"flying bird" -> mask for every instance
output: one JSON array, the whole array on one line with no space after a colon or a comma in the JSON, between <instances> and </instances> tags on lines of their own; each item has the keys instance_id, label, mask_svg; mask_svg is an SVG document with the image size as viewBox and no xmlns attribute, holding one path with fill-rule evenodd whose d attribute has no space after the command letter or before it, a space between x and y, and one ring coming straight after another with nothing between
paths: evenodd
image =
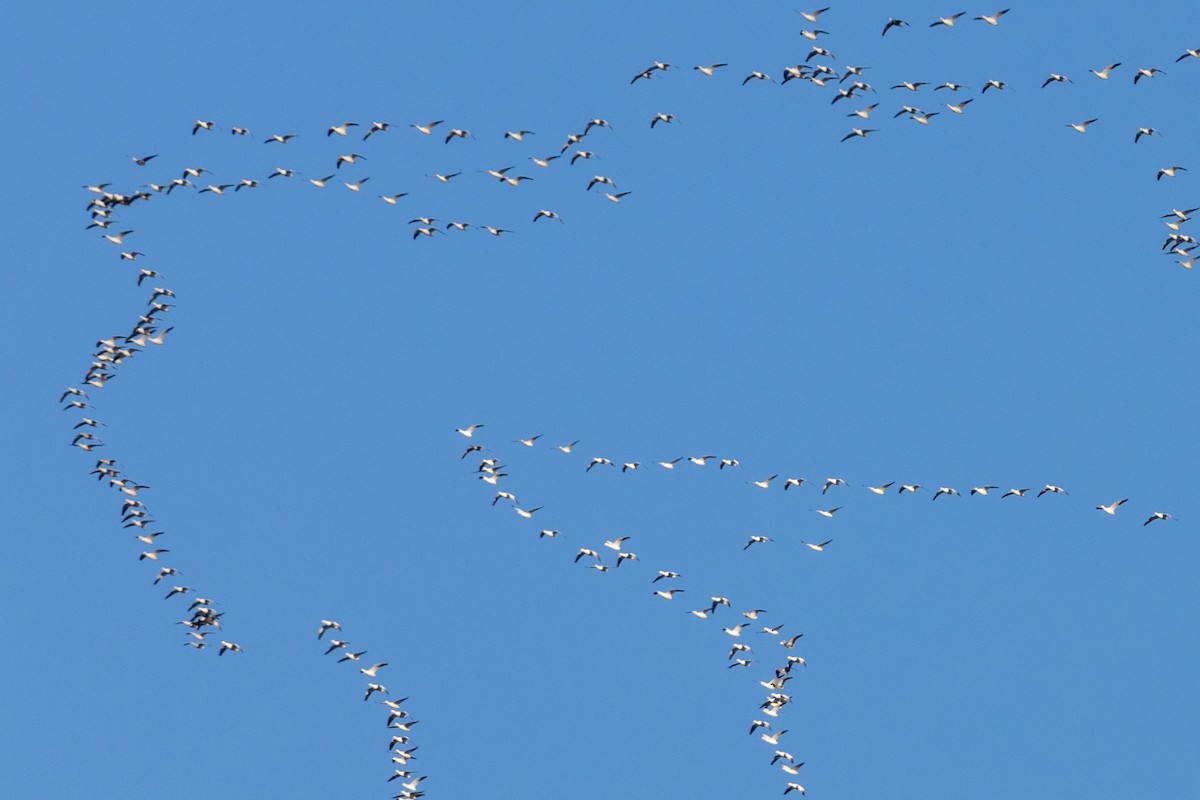
<instances>
[{"instance_id":1,"label":"flying bird","mask_svg":"<svg viewBox=\"0 0 1200 800\"><path fill-rule=\"evenodd\" d=\"M1008 13L1012 9L1006 9L997 12L991 16L983 15L972 18L975 20L984 21L992 26L997 26L1001 17Z\"/></svg>"},{"instance_id":2,"label":"flying bird","mask_svg":"<svg viewBox=\"0 0 1200 800\"><path fill-rule=\"evenodd\" d=\"M956 20L963 16L967 12L960 12L948 17L940 18L935 22L930 25L931 28L939 26L954 27Z\"/></svg>"}]
</instances>

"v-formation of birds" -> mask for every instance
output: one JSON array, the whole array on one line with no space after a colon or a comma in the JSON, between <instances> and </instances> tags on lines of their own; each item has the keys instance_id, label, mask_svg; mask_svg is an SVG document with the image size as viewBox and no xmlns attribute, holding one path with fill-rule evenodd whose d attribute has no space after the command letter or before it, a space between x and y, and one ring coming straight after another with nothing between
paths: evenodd
<instances>
[{"instance_id":1,"label":"v-formation of birds","mask_svg":"<svg viewBox=\"0 0 1200 800\"><path fill-rule=\"evenodd\" d=\"M228 128L229 137L267 147L280 159L296 136L313 136L335 142L359 140L330 157L333 174L319 168L275 167L271 173L219 182L206 167L181 166L164 181L123 193L110 190L111 182L85 186L93 195L89 228L100 228L104 239L120 248L119 260L137 262L136 284L152 289L145 306L138 311L129 328L98 341L80 385L68 387L60 399L64 409L83 413L72 429L70 445L90 453L104 447L100 430L106 426L94 414L91 393L102 390L128 360L166 342L174 327L165 324L176 299L157 267L141 266L145 254L125 242L137 232L117 224L117 214L129 206L184 189L222 197L298 178L319 189L336 180L351 192L359 193L373 176L350 174L369 166L371 157L356 150L379 146L382 139L402 134L440 138L447 148L469 148L479 135L497 136L518 145L546 142L532 155L524 155L531 172L597 162L603 145L599 135L618 136L618 128L638 127L637 120L621 120L619 126L595 117L557 138L523 129L476 133L443 120L396 125L390 122L334 122L322 131L272 133L261 139L242 126ZM222 639L215 647L207 638L223 628L218 603L185 582L183 571L166 564L170 539L142 498L150 487L125 474L116 458L97 457L91 474L120 496L121 522L142 546L136 560L150 562L155 569L152 584L169 586L165 600L187 603L182 646L196 650L215 649L219 656L243 651L238 642ZM783 68L779 81L757 66L739 78L742 85L806 83L831 93L830 106L881 93L866 80L868 66L832 66L835 56L825 44L837 41L833 33L815 25L835 17L830 8L801 12L807 26L799 35L813 44L804 62ZM890 483L861 486L874 496L928 493L933 501L953 502L999 494L1001 499L1069 495L1065 489L1054 484L1006 489L990 484L959 488ZM1014 90L1007 82L991 76L977 84L978 95L963 96L971 87L951 81L935 84L905 77L883 91L955 98L940 105L956 117L968 113L971 102ZM586 473L640 474L649 469L673 472L680 463L732 472L743 470L740 460L701 454L648 463L596 455L583 462ZM805 665L804 659L790 654L802 634L782 635L783 625L763 626L761 633L779 637L787 656L774 666L774 676L760 683L768 691L759 714L775 719L791 699L784 689L796 664ZM625 535L584 544L572 554L573 562L598 572L635 568L640 560ZM1197 240L1180 230L1198 208L1173 208L1160 217L1170 231L1161 249L1191 269ZM409 221L413 239L476 229L496 237L513 232L511 228L418 215ZM389 731L399 727L404 735L393 735L388 748L393 762L403 768L412 759L408 715L396 700L379 700L389 708ZM820 496L832 501L810 509L821 519L832 521L856 489L840 477L821 481ZM1109 81L1125 72L1133 86L1167 76L1155 66L1128 67L1116 61L1091 70L1089 80ZM740 480L750 490L779 490L794 493L811 484L802 476L775 472ZM475 181L492 181L514 191L538 178L522 174L514 164L477 168ZM927 22L932 35L964 26L968 20L990 28L1002 27L1009 9L964 20L965 11ZM728 654L729 668L747 668L760 662L741 635L750 623L741 622L722 629L734 641ZM580 188L617 204L630 194L612 176L593 174L580 177ZM481 454L477 477L494 488L509 476L499 458L483 455L487 448L475 442L460 455ZM663 568L651 580L651 596L667 602L688 594L686 587L670 585L683 576ZM520 503L514 493L499 488L491 499L530 521L544 506ZM389 663L380 661L358 669L367 679L363 701L389 692L376 678ZM662 81L676 66L662 60L634 74L630 84ZM891 119L905 118L924 126L943 113L904 103ZM771 720L754 719L749 729L775 748L785 733ZM725 597L713 596L685 613L706 620L732 604ZM348 641L332 637L324 654L340 653L339 661L358 663L367 652L352 649ZM679 118L662 110L647 114L641 124L650 132L679 126ZM417 786L425 779L406 769L395 769L390 780L407 779L399 797L420 797ZM743 551L779 546L782 535L754 534L736 545ZM1102 115L1061 122L1074 133L1091 135L1102 128ZM696 80L720 80L730 64L715 62L692 67ZM911 35L906 29L920 26L892 17L882 24L882 35L890 39ZM1063 91L1076 82L1064 73L1050 72L1036 90ZM428 191L465 178L465 170L428 173ZM776 749L772 761L791 777L804 765L789 753ZM528 223L565 222L555 210L530 206ZM215 121L200 119L191 126L191 136L215 136L224 130ZM137 167L152 170L164 165L164 155L152 153L128 157ZM812 542L796 537L797 544L816 554L833 544L832 537L816 536ZM1164 136L1155 127L1146 126L1130 132L1133 145ZM881 130L856 123L841 140L867 139ZM1143 526L1174 518L1165 511L1145 509L1138 518ZM1171 162L1158 170L1155 181L1180 177L1188 168ZM388 190L377 198L395 207L412 192ZM1127 497L1095 505L1094 509L1115 517ZM858 120L870 120L878 100L846 114ZM341 630L338 622L323 620L317 638ZM571 538L559 530L541 527L539 537L547 539ZM1200 49L1187 48L1174 62L1200 58ZM783 793L806 792L800 784L788 780ZM537 447L539 435L513 442L524 447ZM457 430L464 437L473 439L481 424ZM750 608L741 615L752 622L766 611ZM578 441L555 446L570 457Z\"/></svg>"}]
</instances>

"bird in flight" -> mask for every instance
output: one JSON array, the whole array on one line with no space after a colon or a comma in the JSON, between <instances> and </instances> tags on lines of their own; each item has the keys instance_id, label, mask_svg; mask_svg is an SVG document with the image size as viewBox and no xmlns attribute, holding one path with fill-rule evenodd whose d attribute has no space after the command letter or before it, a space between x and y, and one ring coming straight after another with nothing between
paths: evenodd
<instances>
[{"instance_id":1,"label":"bird in flight","mask_svg":"<svg viewBox=\"0 0 1200 800\"><path fill-rule=\"evenodd\" d=\"M948 17L944 17L940 18L935 22L930 25L931 28L939 26L954 27L956 22L960 17L964 16L966 12L960 12Z\"/></svg>"},{"instance_id":2,"label":"bird in flight","mask_svg":"<svg viewBox=\"0 0 1200 800\"><path fill-rule=\"evenodd\" d=\"M998 26L1000 18L1006 14L1012 9L1004 9L990 16L986 15L976 16L974 20L984 21L992 26Z\"/></svg>"}]
</instances>

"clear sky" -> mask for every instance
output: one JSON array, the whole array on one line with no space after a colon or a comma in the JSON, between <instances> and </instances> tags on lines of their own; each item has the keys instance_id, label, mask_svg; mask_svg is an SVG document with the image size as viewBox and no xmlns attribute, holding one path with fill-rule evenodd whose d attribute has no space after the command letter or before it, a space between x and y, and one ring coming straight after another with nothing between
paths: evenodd
<instances>
[{"instance_id":1,"label":"clear sky","mask_svg":"<svg viewBox=\"0 0 1200 800\"><path fill-rule=\"evenodd\" d=\"M1178 798L1193 795L1200 709L1197 636L1196 275L1163 249L1176 210L1200 207L1199 57L1199 6L1165 0L1103 13L1084 1L1015 4L995 27L974 18L1000 9L911 2L834 5L811 24L793 3L468 3L28 4L5 12L2 146L8 155L4 391L9 519L0 585L10 656L0 662L7 797L393 797L385 706L365 701L358 667L386 661L377 678L413 717L411 768L430 798L706 799L780 796L790 780L823 798ZM80 385L99 340L130 331L155 286L176 293L153 327L168 337L122 363L85 411L59 410L63 389ZM112 232L133 230L119 246L89 228L90 184L127 194L204 167L195 184L116 211ZM120 522L123 494L89 474L97 456L115 458L164 534L148 547ZM869 90L832 102L857 79L776 83L818 47L807 66L861 67ZM187 606L197 596L213 599L223 624L202 652L184 646ZM797 655L778 718L764 717L765 680ZM81 415L102 420L95 454L68 448ZM322 655L331 637L368 652L359 665ZM607 120L545 169L529 160L555 154L592 119ZM747 732L756 718L786 732L777 748ZM505 464L498 487L479 481L482 456ZM779 748L805 764L793 778L769 761ZM439 234L413 240L416 217L436 217ZM750 644L750 666L730 668L732 643ZM260 186L219 195L199 188L259 180ZM482 173L512 166L517 187ZM675 67L629 82L657 60ZM920 125L901 106L939 113ZM697 620L714 596L732 602ZM321 618L343 628L316 640ZM879 35L889 16L912 24ZM182 572L153 585L158 565ZM953 28L929 23L963 9ZM373 120L393 125L364 141ZM220 638L243 649L217 656Z\"/></svg>"}]
</instances>

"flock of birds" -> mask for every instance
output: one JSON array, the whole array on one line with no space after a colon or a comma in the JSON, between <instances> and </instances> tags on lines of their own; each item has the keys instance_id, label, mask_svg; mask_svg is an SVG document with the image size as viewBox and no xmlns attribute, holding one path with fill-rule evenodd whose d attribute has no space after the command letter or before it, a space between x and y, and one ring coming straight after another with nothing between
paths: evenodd
<instances>
[{"instance_id":1,"label":"flock of birds","mask_svg":"<svg viewBox=\"0 0 1200 800\"><path fill-rule=\"evenodd\" d=\"M780 713L794 701L787 683L797 677L793 673L795 666L807 666L807 661L794 650L804 634L792 631L794 626L785 623L765 624L766 609L748 606L734 618L734 603L725 595L707 593L708 601L685 612L691 617L702 620L733 617L721 630L725 636L722 647L728 646L727 669L752 669L761 664L771 664L771 671L760 675L756 682L765 692L749 723L749 735L756 735L773 750L769 765L778 767L786 775L784 793L806 794L806 788L795 779L805 763L788 751L781 739L790 730L781 726ZM625 535L583 544L573 553L572 562L602 574L641 562L639 556L630 546L631 536ZM473 442L460 454L460 461L473 454L480 454L480 460L474 472L482 483L494 488L510 476L507 467L491 448L475 440L476 434L485 425L475 424L455 431ZM688 590L674 584L685 576L673 569L656 569L649 595L664 601L671 601ZM531 521L544 507L522 507L516 493L499 488L489 501L494 508L502 501L521 518ZM758 628L757 633L781 638L756 653L753 632L747 628ZM555 540L570 538L563 530L542 527L538 532L539 539ZM585 472L600 464L615 468L617 462L596 455L588 461ZM512 441L517 445L533 449L541 438L541 434ZM555 446L558 452L571 456L579 440ZM621 462L621 472L635 472L641 465L640 461ZM713 456L698 456L687 459L700 467L717 458ZM820 553L830 541L815 543L800 541L812 550ZM718 469L739 466L735 459L720 459ZM766 537L754 536L746 546L770 540ZM658 464L670 470L683 458Z\"/></svg>"},{"instance_id":2,"label":"flock of birds","mask_svg":"<svg viewBox=\"0 0 1200 800\"><path fill-rule=\"evenodd\" d=\"M388 662L376 662L367 667L359 667L357 671L370 680L364 687L363 698L364 703L377 695L376 702L387 708L386 724L389 736L387 748L392 766L392 773L386 782L401 781L400 790L392 800L413 800L424 795L417 787L429 776L417 775L408 765L417 758L414 754L418 747L412 744L411 733L414 726L419 724L403 706L409 698L393 699L385 685L375 682L381 670L389 666ZM318 628L317 640L322 640L327 632L333 631L327 642L323 655L340 654L337 663L359 664L368 651L351 649L349 641L334 637L342 635L342 625L336 621L322 619Z\"/></svg>"},{"instance_id":3,"label":"flock of birds","mask_svg":"<svg viewBox=\"0 0 1200 800\"><path fill-rule=\"evenodd\" d=\"M183 190L217 197L260 189L276 179L302 179L321 190L336 179L348 190L359 194L372 176L360 174L370 157L355 151L400 127L381 120L365 124L349 121L328 125L323 138L339 142L362 133L359 143L329 158L333 174L322 168L309 175L290 167L277 167L269 175L220 181L205 167L189 166L173 169L165 180L118 193L109 182L89 185L89 229L100 228L103 239L116 246L119 260L133 263L138 288L150 280L151 294L128 328L97 340L81 382L66 389L60 399L63 409L81 413L72 429L70 445L90 454L104 446L92 394L102 390L133 357L164 344L174 328L164 322L175 307L175 296L156 267L142 266L148 255L126 244L135 231L117 222L127 208ZM759 681L766 693L748 728L774 750L770 762L787 774L783 794L806 792L795 779L804 764L783 748L779 714L793 700L785 688L805 659L793 652L802 634L783 624L762 624L759 607L736 611L728 597L706 593L708 600L685 612L700 620L734 617L724 628L729 668L766 668ZM214 647L206 638L223 629L216 601L177 581L185 573L164 563L171 551L158 540L166 534L142 498L150 487L129 476L107 452L94 461L92 474L120 496L122 528L131 530L141 547L137 559L154 567L153 585L172 579L166 597L188 602L184 646L197 650L216 649L219 656L243 651L238 643L223 639ZM833 67L833 52L814 44L804 62L783 68L781 85L795 81L823 88L831 95L830 106L876 94L863 66ZM425 778L406 768L415 750L408 734L415 723L383 684L374 682L386 662L358 669L368 679L362 700L374 698L388 708L389 750L394 767L389 781L404 780L397 798L408 800L425 794L417 788ZM874 496L929 493L933 501L964 496L1013 498L1068 494L1061 486L1013 487L1003 492L991 483L964 488L891 482L864 486ZM548 169L560 158L569 166L599 158L590 143L616 130L608 120L594 116L565 136L552 153L526 156L537 169ZM646 462L593 456L583 465L584 471L632 473L647 469L675 470L682 463L732 472L742 467L738 459L700 455ZM627 536L582 544L572 555L573 562L603 574L640 561ZM1170 231L1162 249L1190 270L1198 241L1180 230L1199 208L1175 208L1161 217ZM511 228L424 216L411 218L411 239L476 229L496 237L513 232ZM496 489L507 476L504 463L475 438L482 424L456 430L472 442L460 456L479 454L478 479ZM821 506L810 510L830 521L841 511L852 486L843 478L829 477L820 483ZM437 120L409 125L416 136L441 137L444 145L457 147L476 138L472 131ZM333 631L324 655L340 653L339 661L357 664L367 652L351 650L336 621L322 620L317 639ZM792 492L811 484L804 477L773 470L769 476L744 481L752 489ZM656 569L648 595L665 603L689 592L673 584L683 576L670 569ZM595 173L579 181L581 188L616 204L629 195L613 178ZM477 173L514 190L535 177L518 173L515 166L486 166ZM493 507L503 502L522 518L532 520L544 507L522 505L514 493L498 487L491 500ZM865 125L879 105L877 100L847 114L865 126L851 128L841 141L865 138L879 130ZM905 104L893 114L925 126L941 113ZM633 76L631 84L660 79L675 67L668 62L656 62ZM257 141L273 150L283 150L298 134L276 133ZM771 637L770 653L756 653L748 635L752 627ZM1130 70L1134 85L1166 74L1157 66ZM553 209L530 207L531 223L564 220ZM931 86L930 82L902 80L889 88L910 95ZM430 188L457 180L466 170L429 173ZM956 98L970 87L948 80L929 89ZM679 122L674 114L658 112L646 118L650 130ZM222 131L213 120L197 120L190 129L194 137ZM518 145L537 135L529 129L504 130L503 138ZM941 103L952 115L963 115L976 96ZM1051 73L1040 85L1044 90L1074 83L1065 73ZM977 97L1012 89L1006 81L988 78ZM714 79L728 64L716 63L692 67L703 79ZM755 68L741 79L741 84L776 82L771 75ZM1158 170L1156 181L1178 177L1187 168L1173 163ZM391 187L377 198L393 207L409 194ZM931 21L929 28L955 28L966 12ZM163 164L158 154L129 157L139 169ZM832 537L819 541L799 540L799 544L818 554L832 544ZM824 42L830 32L816 27L799 32L806 40ZM1087 134L1099 117L1064 124L1079 134ZM1128 500L1121 498L1094 508L1114 517ZM1115 62L1090 73L1107 82L1123 64ZM743 551L776 541L768 535L753 535L742 546ZM883 26L884 37L912 26L892 17ZM1162 136L1154 127L1138 127L1133 143ZM972 18L995 28L1010 10ZM1150 510L1142 525L1174 519L1170 513ZM228 129L231 137L254 140L250 129L235 126ZM830 8L800 13L814 26ZM567 538L558 529L540 528L540 538ZM1187 49L1176 61L1200 58L1200 50ZM577 441L556 446L565 455L573 454ZM533 449L541 436L515 441Z\"/></svg>"}]
</instances>

